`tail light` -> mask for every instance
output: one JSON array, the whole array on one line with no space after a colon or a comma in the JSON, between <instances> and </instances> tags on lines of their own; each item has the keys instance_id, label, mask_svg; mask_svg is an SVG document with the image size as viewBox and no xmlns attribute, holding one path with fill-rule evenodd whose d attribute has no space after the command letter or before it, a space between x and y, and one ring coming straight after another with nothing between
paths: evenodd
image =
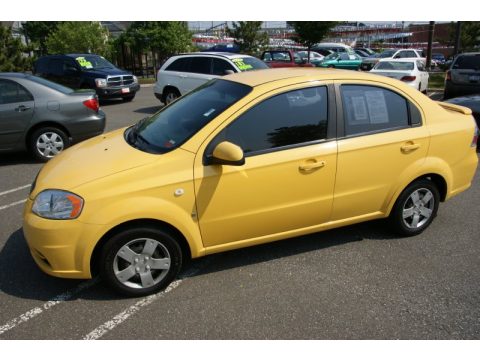
<instances>
[{"instance_id":1,"label":"tail light","mask_svg":"<svg viewBox=\"0 0 480 360\"><path fill-rule=\"evenodd\" d=\"M83 102L84 105L92 110L96 112L98 112L99 108L99 103L97 99L98 98L91 98L93 99L89 99Z\"/></svg>"},{"instance_id":2,"label":"tail light","mask_svg":"<svg viewBox=\"0 0 480 360\"><path fill-rule=\"evenodd\" d=\"M410 82L415 80L416 78L416 76L405 76L400 79L401 81Z\"/></svg>"},{"instance_id":3,"label":"tail light","mask_svg":"<svg viewBox=\"0 0 480 360\"><path fill-rule=\"evenodd\" d=\"M447 69L446 74L445 80L450 81L451 81L451 72L452 71L448 70Z\"/></svg>"},{"instance_id":4,"label":"tail light","mask_svg":"<svg viewBox=\"0 0 480 360\"><path fill-rule=\"evenodd\" d=\"M478 138L479 134L479 130L477 126L475 126L475 128L474 135L472 140L471 147L476 147L477 145Z\"/></svg>"}]
</instances>

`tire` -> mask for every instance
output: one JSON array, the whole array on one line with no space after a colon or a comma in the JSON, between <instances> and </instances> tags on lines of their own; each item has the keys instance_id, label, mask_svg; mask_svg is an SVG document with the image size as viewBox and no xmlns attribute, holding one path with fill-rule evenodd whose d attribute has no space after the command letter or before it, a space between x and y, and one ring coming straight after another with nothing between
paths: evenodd
<instances>
[{"instance_id":1,"label":"tire","mask_svg":"<svg viewBox=\"0 0 480 360\"><path fill-rule=\"evenodd\" d=\"M55 127L44 127L36 130L31 134L29 141L29 148L32 155L37 159L43 162L46 162L65 149L70 145L69 139L65 132Z\"/></svg>"},{"instance_id":2,"label":"tire","mask_svg":"<svg viewBox=\"0 0 480 360\"><path fill-rule=\"evenodd\" d=\"M178 90L174 88L169 88L171 89L166 90L164 96L164 104L167 105L174 101L181 96Z\"/></svg>"},{"instance_id":3,"label":"tire","mask_svg":"<svg viewBox=\"0 0 480 360\"><path fill-rule=\"evenodd\" d=\"M159 229L145 227L130 229L113 236L103 247L100 259L100 275L107 284L116 291L128 296L146 296L157 292L167 287L178 274L182 265L182 254L181 249L174 236L167 232Z\"/></svg>"},{"instance_id":4,"label":"tire","mask_svg":"<svg viewBox=\"0 0 480 360\"><path fill-rule=\"evenodd\" d=\"M424 231L431 223L437 214L440 198L439 192L435 184L429 180L425 179L421 179L414 182L407 187L399 196L390 215L390 223L398 234L405 236L412 236L417 235ZM423 200L427 197L426 202Z\"/></svg>"},{"instance_id":5,"label":"tire","mask_svg":"<svg viewBox=\"0 0 480 360\"><path fill-rule=\"evenodd\" d=\"M131 96L128 96L122 97L123 102L129 102L133 100L135 96L135 95Z\"/></svg>"}]
</instances>

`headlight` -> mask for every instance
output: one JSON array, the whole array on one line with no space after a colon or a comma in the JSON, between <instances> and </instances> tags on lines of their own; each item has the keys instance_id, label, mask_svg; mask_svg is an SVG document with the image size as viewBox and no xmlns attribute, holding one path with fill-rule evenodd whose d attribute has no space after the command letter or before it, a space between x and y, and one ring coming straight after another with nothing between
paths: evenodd
<instances>
[{"instance_id":1,"label":"headlight","mask_svg":"<svg viewBox=\"0 0 480 360\"><path fill-rule=\"evenodd\" d=\"M32 212L41 217L49 219L75 219L80 215L83 208L84 200L79 196L69 192L60 190L45 190L38 194L33 203Z\"/></svg>"},{"instance_id":2,"label":"headlight","mask_svg":"<svg viewBox=\"0 0 480 360\"><path fill-rule=\"evenodd\" d=\"M138 78L137 77L133 75L133 81L136 83L138 83Z\"/></svg>"},{"instance_id":3,"label":"headlight","mask_svg":"<svg viewBox=\"0 0 480 360\"><path fill-rule=\"evenodd\" d=\"M96 87L100 88L108 86L107 85L107 80L102 78L99 78L95 79L95 81Z\"/></svg>"}]
</instances>

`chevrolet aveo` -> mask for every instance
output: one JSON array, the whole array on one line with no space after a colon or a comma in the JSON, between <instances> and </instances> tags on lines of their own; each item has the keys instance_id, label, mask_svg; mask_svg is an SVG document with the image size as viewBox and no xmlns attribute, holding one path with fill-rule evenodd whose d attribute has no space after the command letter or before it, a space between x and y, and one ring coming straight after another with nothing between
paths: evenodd
<instances>
[{"instance_id":1,"label":"chevrolet aveo","mask_svg":"<svg viewBox=\"0 0 480 360\"><path fill-rule=\"evenodd\" d=\"M400 81L375 75L338 70L300 69L274 69L230 75L207 83L133 126L92 138L67 150L46 164L36 178L24 211L24 233L34 260L43 271L54 276L69 278L90 278L98 274L117 290L131 296L147 295L166 287L176 276L185 260L223 251L264 243L379 218L389 218L393 229L406 236L419 234L428 227L436 215L439 203L469 188L477 166L476 143L477 130L470 110L460 106L435 102Z\"/></svg>"}]
</instances>

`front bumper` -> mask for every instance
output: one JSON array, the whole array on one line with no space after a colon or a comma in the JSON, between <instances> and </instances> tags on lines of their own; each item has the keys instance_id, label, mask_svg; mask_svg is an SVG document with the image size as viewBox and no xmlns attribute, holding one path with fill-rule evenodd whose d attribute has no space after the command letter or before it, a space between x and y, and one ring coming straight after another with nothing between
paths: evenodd
<instances>
[{"instance_id":1,"label":"front bumper","mask_svg":"<svg viewBox=\"0 0 480 360\"><path fill-rule=\"evenodd\" d=\"M140 90L140 85L138 83L134 84L121 86L98 88L96 90L97 96L101 99L115 98L122 97L128 97L135 96L135 93Z\"/></svg>"},{"instance_id":2,"label":"front bumper","mask_svg":"<svg viewBox=\"0 0 480 360\"><path fill-rule=\"evenodd\" d=\"M100 238L99 232L101 229L101 225L86 224L81 222L77 219L73 220L50 220L39 217L31 212L33 201L28 199L25 206L24 211L23 233L33 258L42 271L52 276L65 278L88 279L92 277L90 269L90 259L95 245Z\"/></svg>"}]
</instances>

